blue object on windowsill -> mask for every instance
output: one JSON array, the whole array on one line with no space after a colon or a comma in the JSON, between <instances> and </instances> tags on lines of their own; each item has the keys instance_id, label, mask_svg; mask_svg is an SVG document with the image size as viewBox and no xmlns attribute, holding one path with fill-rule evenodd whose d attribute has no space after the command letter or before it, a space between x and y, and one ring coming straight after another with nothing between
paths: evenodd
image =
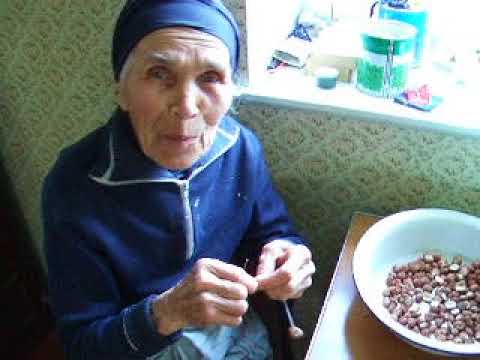
<instances>
[{"instance_id":1,"label":"blue object on windowsill","mask_svg":"<svg viewBox=\"0 0 480 360\"><path fill-rule=\"evenodd\" d=\"M290 33L288 37L292 37L293 36L307 41L312 42L312 38L311 33L313 30L313 26L303 25L305 24L298 23L295 27L293 31Z\"/></svg>"},{"instance_id":2,"label":"blue object on windowsill","mask_svg":"<svg viewBox=\"0 0 480 360\"><path fill-rule=\"evenodd\" d=\"M383 1L383 3L387 3L390 7L398 9L407 9L411 6L408 4L408 0L386 0L388 1Z\"/></svg>"}]
</instances>

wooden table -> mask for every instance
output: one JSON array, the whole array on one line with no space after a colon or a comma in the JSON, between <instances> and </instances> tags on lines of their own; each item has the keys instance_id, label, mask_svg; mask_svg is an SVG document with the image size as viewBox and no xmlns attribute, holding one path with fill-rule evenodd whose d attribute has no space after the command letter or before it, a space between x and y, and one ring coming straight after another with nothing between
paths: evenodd
<instances>
[{"instance_id":1,"label":"wooden table","mask_svg":"<svg viewBox=\"0 0 480 360\"><path fill-rule=\"evenodd\" d=\"M352 270L352 262L353 254L357 244L364 232L380 218L376 216L363 213L355 213L353 218L343 247L321 312L318 319L317 325L306 356L306 360L345 360L349 359L362 360L413 360L454 359L427 353L417 349L397 337L375 318L360 298L353 279Z\"/></svg>"}]
</instances>

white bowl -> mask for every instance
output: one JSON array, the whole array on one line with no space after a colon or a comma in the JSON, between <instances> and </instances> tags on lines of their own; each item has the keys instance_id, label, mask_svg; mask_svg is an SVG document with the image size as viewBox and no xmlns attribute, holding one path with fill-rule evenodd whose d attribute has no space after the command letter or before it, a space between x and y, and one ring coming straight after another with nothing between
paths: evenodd
<instances>
[{"instance_id":1,"label":"white bowl","mask_svg":"<svg viewBox=\"0 0 480 360\"><path fill-rule=\"evenodd\" d=\"M436 339L425 337L396 322L382 303L383 299L382 293L386 286L386 279L393 266L407 263L427 252L438 253L447 257L450 262L454 255L461 255L466 263L480 259L480 218L455 211L439 209L416 209L402 212L383 218L367 230L360 240L354 254L353 261L353 273L355 282L360 295L367 306L379 320L397 335L411 344L426 351L449 356L480 356L480 343L468 344L456 344L452 342L442 342Z\"/></svg>"}]
</instances>

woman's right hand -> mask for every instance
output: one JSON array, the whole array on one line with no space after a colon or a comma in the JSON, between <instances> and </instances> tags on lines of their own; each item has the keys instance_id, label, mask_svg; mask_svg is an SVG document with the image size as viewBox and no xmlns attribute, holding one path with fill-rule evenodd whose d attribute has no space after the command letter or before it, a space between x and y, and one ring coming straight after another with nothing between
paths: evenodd
<instances>
[{"instance_id":1,"label":"woman's right hand","mask_svg":"<svg viewBox=\"0 0 480 360\"><path fill-rule=\"evenodd\" d=\"M153 302L153 313L158 332L162 335L168 335L187 326L204 327L212 325L218 325L237 326L241 324L243 315L247 312L248 308L247 296L256 292L258 285L257 280L240 267L214 259L203 258L197 261L189 275L176 286L159 295Z\"/></svg>"}]
</instances>

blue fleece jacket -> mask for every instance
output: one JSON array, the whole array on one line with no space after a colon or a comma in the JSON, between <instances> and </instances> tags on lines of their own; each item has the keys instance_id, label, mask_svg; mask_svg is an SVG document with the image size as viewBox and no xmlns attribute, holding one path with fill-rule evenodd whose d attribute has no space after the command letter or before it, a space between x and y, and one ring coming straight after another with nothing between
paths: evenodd
<instances>
[{"instance_id":1,"label":"blue fleece jacket","mask_svg":"<svg viewBox=\"0 0 480 360\"><path fill-rule=\"evenodd\" d=\"M178 283L187 274L198 259L208 257L230 262L240 249L258 250L266 243L279 237L303 244L293 227L284 204L272 183L260 143L253 133L228 116L223 119L211 150L185 172L178 173L159 167L139 150L127 116L118 112L110 122L63 151L44 183L42 203L51 302L69 359L143 359L160 351L179 337L182 331L163 337L157 332L150 313L152 298Z\"/></svg>"}]
</instances>

